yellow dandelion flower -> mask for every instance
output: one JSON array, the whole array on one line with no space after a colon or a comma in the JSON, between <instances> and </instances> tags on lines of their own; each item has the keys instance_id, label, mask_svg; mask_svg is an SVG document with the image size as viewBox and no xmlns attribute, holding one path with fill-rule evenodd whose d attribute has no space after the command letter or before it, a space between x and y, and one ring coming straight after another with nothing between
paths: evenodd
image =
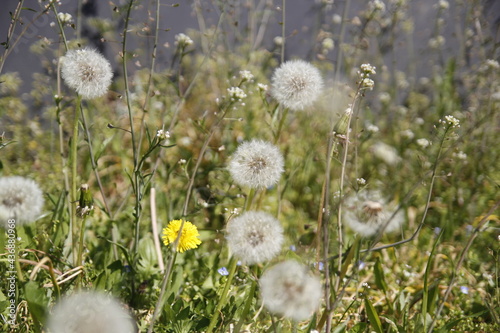
<instances>
[{"instance_id":1,"label":"yellow dandelion flower","mask_svg":"<svg viewBox=\"0 0 500 333\"><path fill-rule=\"evenodd\" d=\"M182 229L182 233L179 240L176 250L182 253L187 250L197 248L201 241L199 238L199 233L196 226L189 221L185 221ZM162 238L165 245L173 244L177 238L180 228L182 224L182 220L172 220L163 230L162 234L163 234Z\"/></svg>"}]
</instances>

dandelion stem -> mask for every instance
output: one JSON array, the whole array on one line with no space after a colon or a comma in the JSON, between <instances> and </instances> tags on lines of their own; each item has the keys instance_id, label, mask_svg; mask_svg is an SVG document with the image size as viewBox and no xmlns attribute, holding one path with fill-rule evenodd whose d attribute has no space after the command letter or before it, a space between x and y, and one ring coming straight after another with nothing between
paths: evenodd
<instances>
[{"instance_id":1,"label":"dandelion stem","mask_svg":"<svg viewBox=\"0 0 500 333\"><path fill-rule=\"evenodd\" d=\"M94 172L103 201L104 207L108 216L113 217L108 204L107 198L105 194L103 186L97 168L97 164L94 155L92 146L90 133L83 108L80 108L82 120L83 128L85 132L86 140L88 146L91 164ZM112 240L116 243L116 238Z\"/></svg>"},{"instance_id":2,"label":"dandelion stem","mask_svg":"<svg viewBox=\"0 0 500 333\"><path fill-rule=\"evenodd\" d=\"M164 301L164 297L167 289L167 284L170 278L171 273L176 259L177 254L175 241L172 248L172 253L168 263L167 269L165 273L163 278L160 292L157 303L156 302L155 310L151 319L151 322L149 327L147 333L152 333L153 331L154 325L160 313L163 308ZM182 225L180 230L179 235L181 234L182 230Z\"/></svg>"},{"instance_id":3,"label":"dandelion stem","mask_svg":"<svg viewBox=\"0 0 500 333\"><path fill-rule=\"evenodd\" d=\"M243 311L241 315L241 317L234 329L234 333L239 333L242 326L247 316L250 309L250 307L254 298L255 293L257 285L257 283L256 276L253 280L252 278L251 286L249 291L247 295L247 299L245 303Z\"/></svg>"},{"instance_id":4,"label":"dandelion stem","mask_svg":"<svg viewBox=\"0 0 500 333\"><path fill-rule=\"evenodd\" d=\"M77 260L77 236L76 215L77 193L77 155L78 143L79 121L79 112L82 106L81 105L82 99L80 95L78 95L74 111L73 128L73 133L71 141L71 159L71 189L70 198L71 204L70 208L71 212L71 217L70 221L72 233L72 241L73 257L75 265L78 265Z\"/></svg>"},{"instance_id":5,"label":"dandelion stem","mask_svg":"<svg viewBox=\"0 0 500 333\"><path fill-rule=\"evenodd\" d=\"M285 108L283 109L280 104L279 112L281 113L281 117L278 125L278 129L276 134L275 137L274 144L277 144L280 138L282 129L285 121L289 112L289 108Z\"/></svg>"},{"instance_id":6,"label":"dandelion stem","mask_svg":"<svg viewBox=\"0 0 500 333\"><path fill-rule=\"evenodd\" d=\"M236 270L237 262L236 258L231 257L229 265L229 274L227 277L226 283L222 292L220 300L218 303L214 313L212 316L209 326L206 333L212 333L213 330L217 322L218 318L223 306L224 306L228 295L229 289L231 285Z\"/></svg>"},{"instance_id":7,"label":"dandelion stem","mask_svg":"<svg viewBox=\"0 0 500 333\"><path fill-rule=\"evenodd\" d=\"M81 223L79 232L80 232L79 244L77 262L77 266L84 266L83 261L83 256L84 238L85 230L86 216L81 217ZM80 274L77 279L77 287L81 287L83 274Z\"/></svg>"}]
</instances>

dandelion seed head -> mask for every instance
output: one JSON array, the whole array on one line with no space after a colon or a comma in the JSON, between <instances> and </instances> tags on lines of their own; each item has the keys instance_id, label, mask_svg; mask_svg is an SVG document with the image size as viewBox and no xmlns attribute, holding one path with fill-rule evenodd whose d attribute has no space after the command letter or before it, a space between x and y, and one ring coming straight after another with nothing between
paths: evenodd
<instances>
[{"instance_id":1,"label":"dandelion seed head","mask_svg":"<svg viewBox=\"0 0 500 333\"><path fill-rule=\"evenodd\" d=\"M386 144L382 142L376 142L370 149L374 156L383 161L387 164L390 165L395 165L401 161L401 157L398 155L397 150L393 147Z\"/></svg>"},{"instance_id":2,"label":"dandelion seed head","mask_svg":"<svg viewBox=\"0 0 500 333\"><path fill-rule=\"evenodd\" d=\"M73 50L68 51L62 59L61 70L61 75L66 84L84 98L91 99L99 97L105 94L110 86L113 75L110 63L98 52L89 48Z\"/></svg>"},{"instance_id":3,"label":"dandelion seed head","mask_svg":"<svg viewBox=\"0 0 500 333\"><path fill-rule=\"evenodd\" d=\"M395 207L386 203L378 191L372 191L364 190L347 197L345 201L345 207L343 217L343 223L352 230L365 237L369 237L374 235L378 232L387 224L383 232L389 233L398 230L404 221L403 213L400 211L387 223L395 211Z\"/></svg>"},{"instance_id":4,"label":"dandelion seed head","mask_svg":"<svg viewBox=\"0 0 500 333\"><path fill-rule=\"evenodd\" d=\"M307 267L293 260L289 260L278 264L265 271L259 281L261 290L262 301L264 305L270 312L278 314L297 321L306 319L319 307L322 295L322 289L320 280L316 276L312 275Z\"/></svg>"},{"instance_id":5,"label":"dandelion seed head","mask_svg":"<svg viewBox=\"0 0 500 333\"><path fill-rule=\"evenodd\" d=\"M323 86L323 80L318 69L306 61L298 60L294 60L285 62L273 72L271 94L279 103L292 110L302 110L315 102L321 93Z\"/></svg>"},{"instance_id":6,"label":"dandelion seed head","mask_svg":"<svg viewBox=\"0 0 500 333\"><path fill-rule=\"evenodd\" d=\"M10 219L15 219L17 225L27 224L36 220L39 216L43 207L44 201L43 194L37 183L33 180L18 176L0 177L0 217L1 221L0 226L7 228L7 221Z\"/></svg>"},{"instance_id":7,"label":"dandelion seed head","mask_svg":"<svg viewBox=\"0 0 500 333\"><path fill-rule=\"evenodd\" d=\"M184 221L182 232L175 251L183 253L187 250L197 248L201 243L200 237L197 227L189 221ZM173 244L176 240L178 236L183 220L172 220L163 230L162 234L162 238L165 245Z\"/></svg>"},{"instance_id":8,"label":"dandelion seed head","mask_svg":"<svg viewBox=\"0 0 500 333\"><path fill-rule=\"evenodd\" d=\"M284 238L283 233L283 229L279 221L269 214L264 212L254 211L248 211L230 221L227 227L227 240L230 251L243 262L249 265L269 261L280 253Z\"/></svg>"},{"instance_id":9,"label":"dandelion seed head","mask_svg":"<svg viewBox=\"0 0 500 333\"><path fill-rule=\"evenodd\" d=\"M108 296L100 293L92 292L81 292L62 299L54 308L52 314L48 320L48 328L51 333L66 333L70 332L75 333L131 333L135 332L135 326L131 317L119 302Z\"/></svg>"},{"instance_id":10,"label":"dandelion seed head","mask_svg":"<svg viewBox=\"0 0 500 333\"><path fill-rule=\"evenodd\" d=\"M235 182L240 185L255 188L260 188L272 186L278 182L283 171L284 161L281 153L278 148L271 143L259 140L254 140L243 142L238 148L232 157L228 167L230 173Z\"/></svg>"}]
</instances>

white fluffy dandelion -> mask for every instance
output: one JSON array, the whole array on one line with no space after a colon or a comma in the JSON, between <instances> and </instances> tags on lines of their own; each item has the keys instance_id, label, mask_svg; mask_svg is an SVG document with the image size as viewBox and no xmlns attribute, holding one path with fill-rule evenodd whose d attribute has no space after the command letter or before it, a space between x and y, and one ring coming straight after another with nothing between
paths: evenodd
<instances>
[{"instance_id":1,"label":"white fluffy dandelion","mask_svg":"<svg viewBox=\"0 0 500 333\"><path fill-rule=\"evenodd\" d=\"M387 164L393 166L397 164L401 161L401 157L398 154L397 149L392 146L386 144L382 142L376 142L370 149L374 156L381 160Z\"/></svg>"},{"instance_id":2,"label":"white fluffy dandelion","mask_svg":"<svg viewBox=\"0 0 500 333\"><path fill-rule=\"evenodd\" d=\"M283 157L279 149L271 143L260 140L253 140L242 143L233 155L228 168L231 175L236 183L243 186L247 186L253 188L260 188L272 186L278 182L283 171L284 162Z\"/></svg>"},{"instance_id":3,"label":"white fluffy dandelion","mask_svg":"<svg viewBox=\"0 0 500 333\"><path fill-rule=\"evenodd\" d=\"M260 279L260 284L262 300L263 304L270 312L282 315L288 318L299 321L306 319L319 307L322 295L322 289L320 280L316 276L312 275L307 267L293 260L289 260L278 264L267 270Z\"/></svg>"},{"instance_id":4,"label":"white fluffy dandelion","mask_svg":"<svg viewBox=\"0 0 500 333\"><path fill-rule=\"evenodd\" d=\"M271 94L279 103L292 110L301 110L313 104L319 96L323 87L323 80L318 69L306 61L298 60L284 62L279 68L275 70L272 79L272 85Z\"/></svg>"},{"instance_id":5,"label":"white fluffy dandelion","mask_svg":"<svg viewBox=\"0 0 500 333\"><path fill-rule=\"evenodd\" d=\"M91 99L99 97L105 94L110 86L113 75L110 63L101 54L94 50L89 48L83 48L85 49L73 50L68 51L62 59L61 70L61 74L66 84L84 98Z\"/></svg>"},{"instance_id":6,"label":"white fluffy dandelion","mask_svg":"<svg viewBox=\"0 0 500 333\"><path fill-rule=\"evenodd\" d=\"M135 332L133 321L128 313L119 302L108 296L95 292L82 292L70 296L64 299L55 306L52 314L48 320L48 328L51 333L131 333Z\"/></svg>"},{"instance_id":7,"label":"white fluffy dandelion","mask_svg":"<svg viewBox=\"0 0 500 333\"><path fill-rule=\"evenodd\" d=\"M230 221L227 227L227 238L230 251L243 262L250 265L271 260L281 251L283 240L283 229L279 221L268 213L257 211L248 211Z\"/></svg>"},{"instance_id":8,"label":"white fluffy dandelion","mask_svg":"<svg viewBox=\"0 0 500 333\"><path fill-rule=\"evenodd\" d=\"M373 236L385 227L384 232L390 233L398 230L404 221L404 215L402 211L399 211L391 218L397 208L389 204L384 200L378 191L361 191L345 199L345 207L343 215L343 223L355 232L365 237Z\"/></svg>"},{"instance_id":9,"label":"white fluffy dandelion","mask_svg":"<svg viewBox=\"0 0 500 333\"><path fill-rule=\"evenodd\" d=\"M0 177L0 226L7 227L7 221L10 219L15 219L17 225L33 222L40 215L44 202L43 194L37 183L33 180L18 176Z\"/></svg>"}]
</instances>

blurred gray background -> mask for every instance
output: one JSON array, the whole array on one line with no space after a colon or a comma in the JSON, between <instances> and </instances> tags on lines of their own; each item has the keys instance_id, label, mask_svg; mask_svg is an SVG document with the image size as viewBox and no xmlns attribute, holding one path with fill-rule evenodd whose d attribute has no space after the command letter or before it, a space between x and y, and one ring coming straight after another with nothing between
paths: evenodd
<instances>
[{"instance_id":1,"label":"blurred gray background","mask_svg":"<svg viewBox=\"0 0 500 333\"><path fill-rule=\"evenodd\" d=\"M293 36L287 39L286 58L295 57L314 58L315 35L320 27L330 26L336 28L331 19L335 13L341 16L346 1L302 0L286 0L286 32ZM57 28L50 25L54 20L52 11L34 20L42 9L38 0L25 0L23 6L37 11L23 10L21 16L22 24L16 27L15 37L32 22L6 61L2 72L18 72L24 83L22 91L29 91L32 74L41 70L40 59L29 51L30 45L35 41L45 37L58 41ZM189 29L199 29L199 22L193 8L196 3L200 4L202 16L207 28L216 25L219 12L213 1L202 0L161 1L160 41L158 52L158 69L168 67L174 42L174 36ZM397 40L394 46L395 54L401 48L403 57L396 57L387 62L403 71L407 70L409 61L416 62L417 73L427 74L426 51L429 40L433 35L437 0L408 1L409 15L413 18L415 27L413 38L414 50L413 59L408 59L406 40ZM150 35L135 32L131 37L128 50L139 47L145 50L151 50L155 23L147 17L154 17L156 2L151 0L135 1L138 7L134 9L130 24L140 25L151 28ZM444 47L445 57L457 53L457 31L464 30L464 22L459 22L465 11L474 9L467 6L470 1L459 1L449 0L450 8L445 15L447 19L443 28L442 35L447 39ZM82 19L85 23L91 17L112 18L113 7L122 7L128 3L126 0L82 0ZM281 34L281 0L267 0L271 11L268 28L265 32L263 45L271 51L277 51L272 41L274 37ZM485 33L491 35L499 42L500 0L483 0L484 9L482 14L488 24ZM260 1L233 0L226 2L229 17L234 20L234 26L225 26L224 29L234 29L236 33L245 31L245 15L238 16L237 10L252 10L246 5ZM102 51L110 58L120 47L120 41L102 41L96 30L84 24L81 31L82 36L88 38L94 46ZM14 12L19 0L0 0L0 42L5 42L10 22L10 12ZM347 18L353 19L366 7L367 1L359 0L351 0ZM59 12L70 13L76 21L78 0L62 0ZM114 18L118 30L123 28L124 10ZM77 32L67 26L65 30L68 38L74 38ZM355 29L352 24L347 30L347 42ZM148 65L148 58L139 60L144 67ZM237 22L236 17L243 17L242 22ZM166 42L172 46L165 48ZM388 0L383 1L389 7ZM171 5L178 2L176 8ZM5 52L2 46L0 54Z\"/></svg>"}]
</instances>

